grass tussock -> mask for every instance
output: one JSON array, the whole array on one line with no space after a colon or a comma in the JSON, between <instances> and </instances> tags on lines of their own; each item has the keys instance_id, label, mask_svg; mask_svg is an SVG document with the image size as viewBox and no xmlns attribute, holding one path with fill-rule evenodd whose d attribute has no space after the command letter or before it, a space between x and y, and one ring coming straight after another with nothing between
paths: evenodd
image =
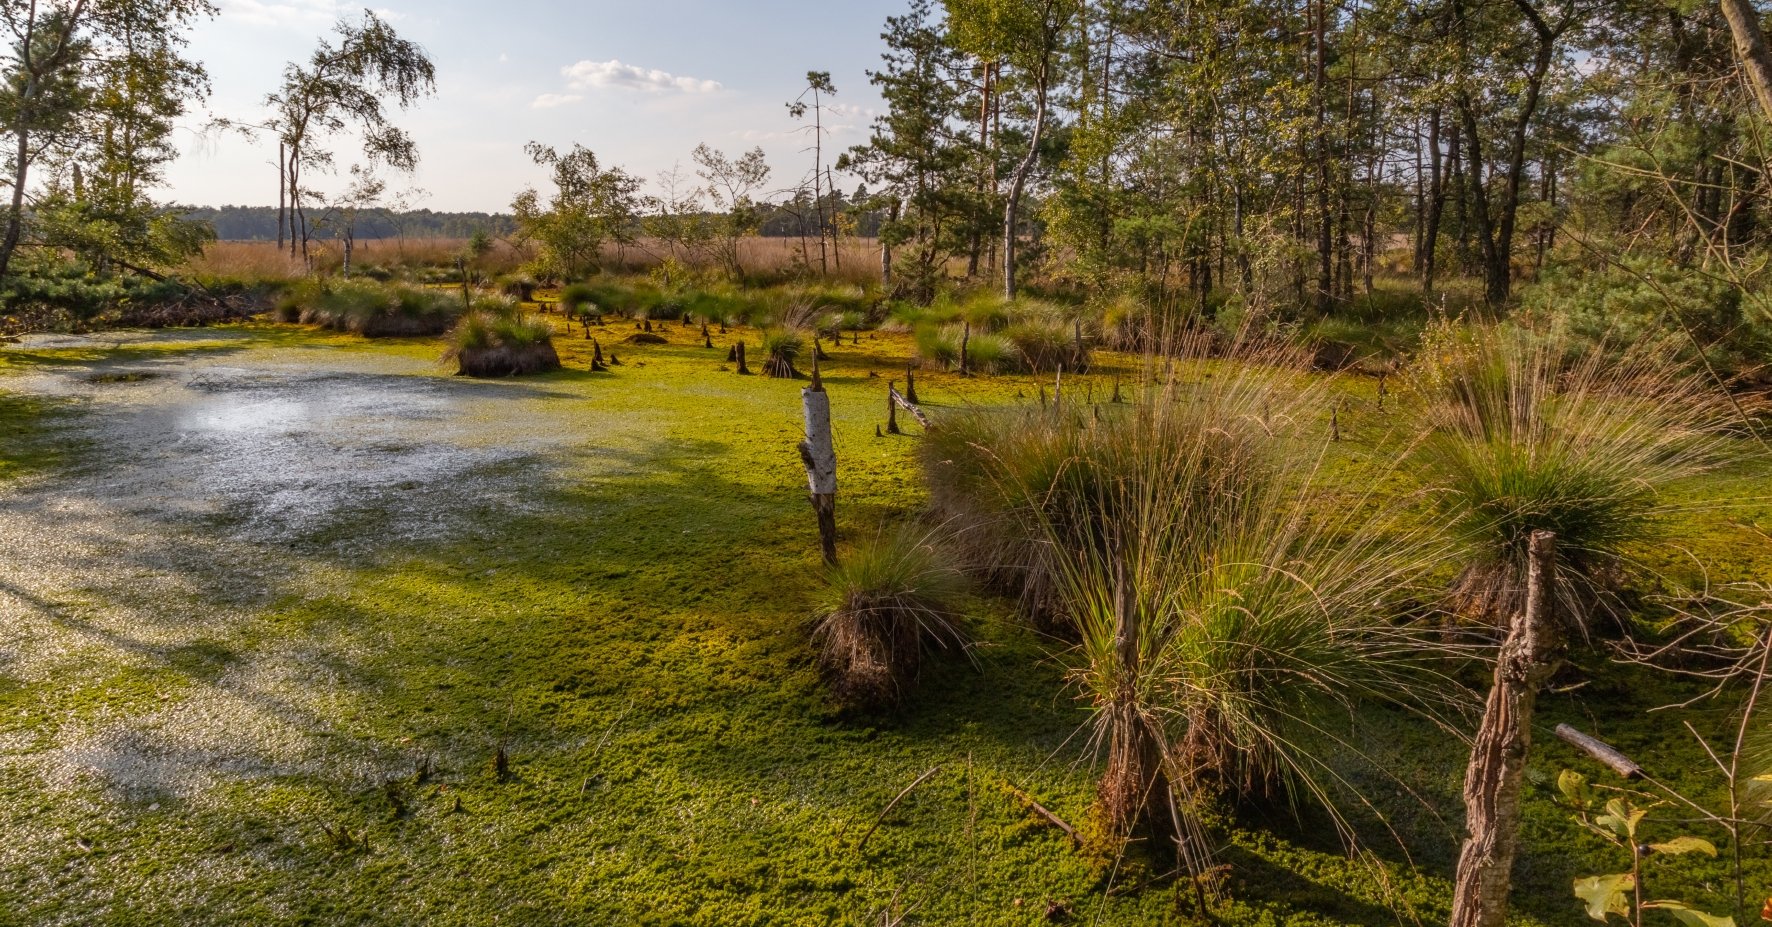
<instances>
[{"instance_id":1,"label":"grass tussock","mask_svg":"<svg viewBox=\"0 0 1772 927\"><path fill-rule=\"evenodd\" d=\"M794 364L806 350L806 338L801 332L791 329L769 333L763 336L762 347L765 358L762 370L767 377L794 379L801 375Z\"/></svg>"},{"instance_id":2,"label":"grass tussock","mask_svg":"<svg viewBox=\"0 0 1772 927\"><path fill-rule=\"evenodd\" d=\"M828 571L814 633L819 666L838 701L864 710L888 707L899 701L915 678L925 654L936 649L963 649L967 643L954 609L965 582L939 546L937 536L926 530L908 526L882 533L848 552L839 564Z\"/></svg>"},{"instance_id":3,"label":"grass tussock","mask_svg":"<svg viewBox=\"0 0 1772 927\"><path fill-rule=\"evenodd\" d=\"M924 461L937 506L963 520L972 562L1037 592L1043 608L1069 624L1078 642L1072 681L1094 710L1094 743L1107 758L1097 803L1104 832L1125 837L1146 825L1188 865L1203 865L1202 844L1190 810L1200 795L1224 793L1245 799L1318 802L1334 814L1342 784L1327 758L1346 747L1331 731L1361 701L1387 702L1438 716L1452 691L1421 662L1441 646L1435 636L1397 619L1405 601L1447 549L1437 532L1406 529L1369 500L1323 500L1313 485L1321 391L1303 376L1309 357L1289 348L1243 344L1228 364L1206 360L1214 348L1202 338L1173 347L1181 363L1167 382L1147 384L1144 399L1120 415L1095 421L1063 409L960 416L931 437Z\"/></svg>"},{"instance_id":4,"label":"grass tussock","mask_svg":"<svg viewBox=\"0 0 1772 927\"><path fill-rule=\"evenodd\" d=\"M479 308L465 316L453 331L443 361L456 361L461 375L480 377L497 377L523 375L560 369L560 360L552 342L552 327L543 319L515 311L514 307L487 306Z\"/></svg>"},{"instance_id":5,"label":"grass tussock","mask_svg":"<svg viewBox=\"0 0 1772 927\"><path fill-rule=\"evenodd\" d=\"M440 290L356 280L311 279L286 289L275 306L273 315L280 321L311 324L338 331L346 331L370 337L410 337L439 335L447 331L464 310L458 294Z\"/></svg>"},{"instance_id":6,"label":"grass tussock","mask_svg":"<svg viewBox=\"0 0 1772 927\"><path fill-rule=\"evenodd\" d=\"M1452 590L1455 606L1468 617L1500 623L1523 606L1528 539L1535 530L1548 530L1558 535L1558 597L1565 616L1579 620L1604 601L1621 554L1629 546L1655 538L1670 513L1666 492L1679 481L1701 474L1741 453L1730 432L1740 419L1728 397L1698 374L1672 365L1653 351L1592 352L1574 359L1561 337L1532 335L1517 328L1439 326L1430 329L1418 361L1407 375L1423 437L1408 458L1409 470L1430 495L1465 552L1467 565Z\"/></svg>"}]
</instances>

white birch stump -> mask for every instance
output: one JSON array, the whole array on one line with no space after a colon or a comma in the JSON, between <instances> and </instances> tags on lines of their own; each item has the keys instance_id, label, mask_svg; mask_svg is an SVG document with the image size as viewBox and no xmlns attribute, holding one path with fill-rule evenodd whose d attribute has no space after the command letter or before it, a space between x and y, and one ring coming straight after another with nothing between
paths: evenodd
<instances>
[{"instance_id":1,"label":"white birch stump","mask_svg":"<svg viewBox=\"0 0 1772 927\"><path fill-rule=\"evenodd\" d=\"M811 502L817 515L822 551L827 564L836 565L836 539L835 506L837 487L837 465L831 426L829 397L823 387L815 354L811 383L802 390L805 437L799 448L808 479Z\"/></svg>"}]
</instances>

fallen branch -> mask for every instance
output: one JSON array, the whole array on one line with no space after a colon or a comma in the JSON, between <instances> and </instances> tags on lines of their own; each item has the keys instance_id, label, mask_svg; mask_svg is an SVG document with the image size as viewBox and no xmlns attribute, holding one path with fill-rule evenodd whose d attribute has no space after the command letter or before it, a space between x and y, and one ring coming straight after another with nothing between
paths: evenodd
<instances>
[{"instance_id":1,"label":"fallen branch","mask_svg":"<svg viewBox=\"0 0 1772 927\"><path fill-rule=\"evenodd\" d=\"M882 811L874 823L858 842L856 848L856 852L860 852L868 840L884 821L886 817L896 806L903 799L919 786L939 772L942 768L939 763L920 776L896 796Z\"/></svg>"},{"instance_id":2,"label":"fallen branch","mask_svg":"<svg viewBox=\"0 0 1772 927\"><path fill-rule=\"evenodd\" d=\"M889 384L889 394L894 404L911 414L920 426L927 430L931 427L930 420L917 404L907 398L897 390L895 386Z\"/></svg>"},{"instance_id":3,"label":"fallen branch","mask_svg":"<svg viewBox=\"0 0 1772 927\"><path fill-rule=\"evenodd\" d=\"M1005 783L1010 793L1029 810L1061 830L1078 846L1082 846L1082 840L1073 827L1026 792L1011 784Z\"/></svg>"},{"instance_id":4,"label":"fallen branch","mask_svg":"<svg viewBox=\"0 0 1772 927\"><path fill-rule=\"evenodd\" d=\"M1642 768L1628 757L1609 745L1566 724L1560 724L1555 730L1556 736L1586 753L1596 760L1610 768L1624 779L1633 779L1642 775Z\"/></svg>"}]
</instances>

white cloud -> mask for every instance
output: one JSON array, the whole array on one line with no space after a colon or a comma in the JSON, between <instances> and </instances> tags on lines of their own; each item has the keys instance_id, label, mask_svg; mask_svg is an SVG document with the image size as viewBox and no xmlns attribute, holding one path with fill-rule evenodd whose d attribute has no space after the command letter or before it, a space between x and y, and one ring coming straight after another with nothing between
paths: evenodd
<instances>
[{"instance_id":1,"label":"white cloud","mask_svg":"<svg viewBox=\"0 0 1772 927\"><path fill-rule=\"evenodd\" d=\"M603 62L583 60L562 69L562 74L567 78L568 88L574 91L585 91L593 88L610 87L633 89L654 92L711 93L724 89L722 84L716 81L675 75L662 70L642 68L612 59Z\"/></svg>"},{"instance_id":2,"label":"white cloud","mask_svg":"<svg viewBox=\"0 0 1772 927\"><path fill-rule=\"evenodd\" d=\"M531 109L549 109L578 102L583 99L582 95L569 94L544 93L535 98L531 105Z\"/></svg>"}]
</instances>

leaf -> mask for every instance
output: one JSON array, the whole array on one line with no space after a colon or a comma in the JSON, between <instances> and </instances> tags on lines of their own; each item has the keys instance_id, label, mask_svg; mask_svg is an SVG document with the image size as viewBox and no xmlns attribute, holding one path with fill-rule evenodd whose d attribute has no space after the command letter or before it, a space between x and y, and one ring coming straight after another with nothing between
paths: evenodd
<instances>
[{"instance_id":1,"label":"leaf","mask_svg":"<svg viewBox=\"0 0 1772 927\"><path fill-rule=\"evenodd\" d=\"M1695 852L1702 853L1713 858L1717 856L1718 852L1714 844L1707 840L1691 836L1682 836L1666 842L1650 844L1650 849L1655 853L1667 855L1679 855Z\"/></svg>"},{"instance_id":2,"label":"leaf","mask_svg":"<svg viewBox=\"0 0 1772 927\"><path fill-rule=\"evenodd\" d=\"M1573 770L1566 769L1558 776L1557 787L1570 804L1580 807L1585 807L1589 802L1590 791L1588 787L1588 781L1585 776Z\"/></svg>"},{"instance_id":3,"label":"leaf","mask_svg":"<svg viewBox=\"0 0 1772 927\"><path fill-rule=\"evenodd\" d=\"M1645 815L1645 811L1632 808L1623 800L1614 798L1605 803L1606 813L1597 817L1594 823L1611 830L1619 836L1633 840L1637 827Z\"/></svg>"},{"instance_id":4,"label":"leaf","mask_svg":"<svg viewBox=\"0 0 1772 927\"><path fill-rule=\"evenodd\" d=\"M1643 903L1643 909L1657 909L1666 911L1686 927L1737 927L1732 916L1714 916L1692 908L1680 902L1663 900Z\"/></svg>"},{"instance_id":5,"label":"leaf","mask_svg":"<svg viewBox=\"0 0 1772 927\"><path fill-rule=\"evenodd\" d=\"M1592 919L1603 922L1612 914L1629 917L1630 909L1627 895L1635 886L1634 876L1628 872L1619 874L1588 877L1574 881L1574 894L1585 902L1588 914Z\"/></svg>"}]
</instances>

